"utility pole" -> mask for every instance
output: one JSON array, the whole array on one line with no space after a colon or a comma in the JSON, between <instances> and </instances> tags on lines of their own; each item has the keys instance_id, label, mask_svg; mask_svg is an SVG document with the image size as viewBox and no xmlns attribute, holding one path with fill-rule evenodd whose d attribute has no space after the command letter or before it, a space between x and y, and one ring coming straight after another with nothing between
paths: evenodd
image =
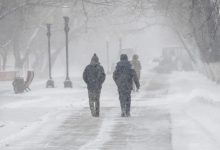
<instances>
[{"instance_id":1,"label":"utility pole","mask_svg":"<svg viewBox=\"0 0 220 150\"><path fill-rule=\"evenodd\" d=\"M106 50L107 64L107 73L111 72L110 71L110 67L109 64L110 66L109 57L109 41L106 41Z\"/></svg>"}]
</instances>

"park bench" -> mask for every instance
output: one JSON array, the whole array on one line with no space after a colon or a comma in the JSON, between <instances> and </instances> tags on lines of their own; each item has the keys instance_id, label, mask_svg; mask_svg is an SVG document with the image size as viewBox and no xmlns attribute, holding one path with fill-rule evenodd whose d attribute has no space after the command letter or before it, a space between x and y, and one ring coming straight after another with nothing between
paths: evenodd
<instances>
[{"instance_id":1,"label":"park bench","mask_svg":"<svg viewBox=\"0 0 220 150\"><path fill-rule=\"evenodd\" d=\"M27 74L26 80L25 82L23 77L15 77L13 83L12 83L14 90L14 91L16 94L19 93L23 93L24 91L29 92L27 91L31 91L30 87L29 87L32 82L34 78L34 71L28 71Z\"/></svg>"}]
</instances>

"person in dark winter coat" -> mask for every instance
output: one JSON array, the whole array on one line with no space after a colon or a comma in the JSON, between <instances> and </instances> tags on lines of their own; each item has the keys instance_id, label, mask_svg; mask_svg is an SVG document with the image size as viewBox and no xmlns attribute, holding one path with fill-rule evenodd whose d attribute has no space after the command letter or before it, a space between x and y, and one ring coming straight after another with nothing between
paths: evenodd
<instances>
[{"instance_id":1,"label":"person in dark winter coat","mask_svg":"<svg viewBox=\"0 0 220 150\"><path fill-rule=\"evenodd\" d=\"M129 117L130 115L131 93L132 89L132 85L133 79L138 90L140 87L139 81L136 73L135 70L133 70L131 65L126 54L122 54L120 57L120 61L118 62L115 70L113 74L113 78L118 88L120 102L121 108L121 116L124 117Z\"/></svg>"},{"instance_id":2,"label":"person in dark winter coat","mask_svg":"<svg viewBox=\"0 0 220 150\"><path fill-rule=\"evenodd\" d=\"M97 117L99 117L100 106L100 102L99 102L102 85L105 79L105 75L106 77L103 67L100 65L99 60L99 59L96 54L94 54L91 60L91 62L85 69L83 73L83 79L87 85L89 98L89 103L92 116Z\"/></svg>"}]
</instances>

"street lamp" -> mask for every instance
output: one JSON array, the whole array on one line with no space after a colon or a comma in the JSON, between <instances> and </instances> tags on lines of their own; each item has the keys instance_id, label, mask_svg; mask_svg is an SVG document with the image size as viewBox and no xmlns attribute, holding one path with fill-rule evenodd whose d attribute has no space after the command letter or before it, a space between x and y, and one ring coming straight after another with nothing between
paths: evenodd
<instances>
[{"instance_id":1,"label":"street lamp","mask_svg":"<svg viewBox=\"0 0 220 150\"><path fill-rule=\"evenodd\" d=\"M46 88L54 88L54 81L52 80L51 69L51 48L50 44L51 30L51 24L46 24L47 28L47 32L48 42L48 54L49 68L49 78L46 84Z\"/></svg>"},{"instance_id":2,"label":"street lamp","mask_svg":"<svg viewBox=\"0 0 220 150\"><path fill-rule=\"evenodd\" d=\"M123 34L121 32L119 35L119 50L123 49L122 48L122 40Z\"/></svg>"},{"instance_id":3,"label":"street lamp","mask_svg":"<svg viewBox=\"0 0 220 150\"><path fill-rule=\"evenodd\" d=\"M70 81L69 74L69 67L68 52L68 39L69 25L68 26L69 22L69 17L67 16L62 17L64 18L65 27L64 28L66 39L66 80L64 82L64 87L67 88L72 88L72 82Z\"/></svg>"},{"instance_id":4,"label":"street lamp","mask_svg":"<svg viewBox=\"0 0 220 150\"><path fill-rule=\"evenodd\" d=\"M122 48L122 34L120 34L119 37L119 51L118 52L119 56L120 56Z\"/></svg>"},{"instance_id":5,"label":"street lamp","mask_svg":"<svg viewBox=\"0 0 220 150\"><path fill-rule=\"evenodd\" d=\"M106 53L107 67L107 73L110 73L110 69L109 64L110 63L109 60L109 38L107 36L106 41Z\"/></svg>"},{"instance_id":6,"label":"street lamp","mask_svg":"<svg viewBox=\"0 0 220 150\"><path fill-rule=\"evenodd\" d=\"M119 48L121 51L122 47L122 38L120 36L119 41Z\"/></svg>"}]
</instances>

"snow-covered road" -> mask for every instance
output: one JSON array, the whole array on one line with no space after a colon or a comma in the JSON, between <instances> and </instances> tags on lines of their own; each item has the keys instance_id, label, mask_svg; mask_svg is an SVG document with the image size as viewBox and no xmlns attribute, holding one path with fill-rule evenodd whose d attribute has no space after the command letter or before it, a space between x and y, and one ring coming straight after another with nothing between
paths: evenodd
<instances>
[{"instance_id":1,"label":"snow-covered road","mask_svg":"<svg viewBox=\"0 0 220 150\"><path fill-rule=\"evenodd\" d=\"M131 118L121 118L117 90L112 80L112 76L108 76L103 88L101 98L101 114L100 118L95 118L91 117L88 105L87 91L83 82L79 79L74 79L74 89L63 89L61 82L57 83L58 87L54 89L43 89L44 82L35 81L31 92L18 95L14 95L5 85L0 95L0 149L3 150L83 150L125 150L143 150L198 150L215 150L219 149L219 129L217 128L220 123L220 118L218 114L218 106L214 106L205 100L207 96L204 91L202 95L197 91L198 87L194 84L198 82L205 87L209 84L210 87L216 86L207 81L202 83L200 81L205 79L197 74L191 73L176 73L174 79L174 75L160 75L152 73L148 73L143 77L142 88L138 93L132 93L132 105ZM208 117L213 112L217 113L212 117ZM213 127L210 131L209 127ZM177 78L176 74L180 75Z\"/></svg>"}]
</instances>

